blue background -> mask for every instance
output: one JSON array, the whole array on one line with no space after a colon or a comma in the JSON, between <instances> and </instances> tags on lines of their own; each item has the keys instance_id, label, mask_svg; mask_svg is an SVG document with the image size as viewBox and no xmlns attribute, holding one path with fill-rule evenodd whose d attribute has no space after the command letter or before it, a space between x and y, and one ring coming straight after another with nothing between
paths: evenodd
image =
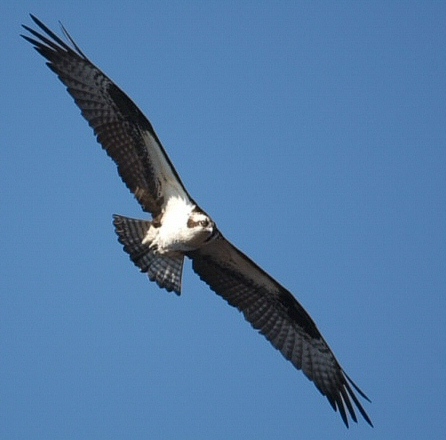
<instances>
[{"instance_id":1,"label":"blue background","mask_svg":"<svg viewBox=\"0 0 446 440\"><path fill-rule=\"evenodd\" d=\"M0 437L6 439L97 439L101 438L204 439L319 439L324 438L441 439L446 431L445 319L446 301L446 2L204 2L47 2L7 1L1 3L1 158ZM159 289L133 266L117 241L111 222L112 213L144 217L59 81L29 44L18 37L21 22L31 26L30 11L59 33L60 19L86 54L132 98L152 122L190 193L215 220L225 235L293 293L313 317L347 372L374 401L364 404L376 427L372 430L363 420L348 431L313 385L245 322L242 316L209 290L186 264L181 298Z\"/></svg>"}]
</instances>

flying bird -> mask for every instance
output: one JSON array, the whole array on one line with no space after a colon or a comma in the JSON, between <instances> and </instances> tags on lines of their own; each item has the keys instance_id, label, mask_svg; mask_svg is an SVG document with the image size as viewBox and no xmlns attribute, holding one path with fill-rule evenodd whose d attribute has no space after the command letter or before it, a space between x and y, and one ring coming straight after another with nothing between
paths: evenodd
<instances>
[{"instance_id":1,"label":"flying bird","mask_svg":"<svg viewBox=\"0 0 446 440\"><path fill-rule=\"evenodd\" d=\"M27 26L23 26L31 35L21 35L45 58L50 69L54 71L65 86L93 130L98 141L117 166L119 175L138 201L144 211L151 214L151 220L133 219L114 214L113 223L120 242L134 264L161 288L180 294L183 265L186 256L191 259L193 269L212 290L241 312L252 327L265 336L282 355L305 374L328 400L334 410L339 412L345 425L349 427L349 417L357 423L356 408L369 425L373 426L357 395L370 401L342 368L312 319L291 293L281 285L226 239L213 220L191 197L166 153L150 122L128 96L85 56L62 25L67 44L33 15L30 15L43 34Z\"/></svg>"}]
</instances>

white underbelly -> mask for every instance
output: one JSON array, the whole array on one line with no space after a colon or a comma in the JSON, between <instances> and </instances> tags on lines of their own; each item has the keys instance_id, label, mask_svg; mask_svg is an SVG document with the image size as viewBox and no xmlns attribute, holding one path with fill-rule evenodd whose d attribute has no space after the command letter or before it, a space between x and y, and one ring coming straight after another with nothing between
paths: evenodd
<instances>
[{"instance_id":1,"label":"white underbelly","mask_svg":"<svg viewBox=\"0 0 446 440\"><path fill-rule=\"evenodd\" d=\"M142 243L147 244L161 254L184 252L189 251L196 248L197 240L197 231L188 227L188 220L195 206L185 199L178 197L171 197L167 203L161 221L161 226L157 227L152 226L148 231Z\"/></svg>"}]
</instances>

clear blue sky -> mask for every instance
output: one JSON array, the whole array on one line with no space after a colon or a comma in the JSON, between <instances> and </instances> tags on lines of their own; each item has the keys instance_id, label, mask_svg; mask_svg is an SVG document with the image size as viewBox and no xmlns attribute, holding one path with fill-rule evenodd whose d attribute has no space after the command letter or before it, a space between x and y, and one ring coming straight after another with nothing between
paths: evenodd
<instances>
[{"instance_id":1,"label":"clear blue sky","mask_svg":"<svg viewBox=\"0 0 446 440\"><path fill-rule=\"evenodd\" d=\"M6 439L180 439L327 439L441 439L446 431L446 320L446 4L442 2L145 2L100 2L8 1L1 4L1 156L0 437ZM347 432L340 418L312 385L244 321L243 317L208 289L186 264L182 297L160 290L133 266L117 241L111 222L113 213L139 217L144 216L63 87L38 54L19 35L22 22L31 26L30 11L59 33L60 19L86 54L126 92L149 117L190 193L216 221L225 235L293 293L312 316L347 372L374 401L364 405L376 426L373 430L362 421Z\"/></svg>"}]
</instances>

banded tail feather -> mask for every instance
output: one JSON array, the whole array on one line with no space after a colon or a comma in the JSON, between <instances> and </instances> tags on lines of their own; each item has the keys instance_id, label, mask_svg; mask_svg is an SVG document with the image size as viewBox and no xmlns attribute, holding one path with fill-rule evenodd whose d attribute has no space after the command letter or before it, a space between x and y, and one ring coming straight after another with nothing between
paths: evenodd
<instances>
[{"instance_id":1,"label":"banded tail feather","mask_svg":"<svg viewBox=\"0 0 446 440\"><path fill-rule=\"evenodd\" d=\"M151 248L149 243L143 243L143 241L152 223L153 222L114 215L113 220L115 231L119 237L118 241L121 243L135 265L140 268L141 272L147 273L150 280L156 282L160 288L164 288L169 292L173 291L180 296L181 290L181 285L184 256L180 255L176 256L159 254L155 249Z\"/></svg>"}]
</instances>

